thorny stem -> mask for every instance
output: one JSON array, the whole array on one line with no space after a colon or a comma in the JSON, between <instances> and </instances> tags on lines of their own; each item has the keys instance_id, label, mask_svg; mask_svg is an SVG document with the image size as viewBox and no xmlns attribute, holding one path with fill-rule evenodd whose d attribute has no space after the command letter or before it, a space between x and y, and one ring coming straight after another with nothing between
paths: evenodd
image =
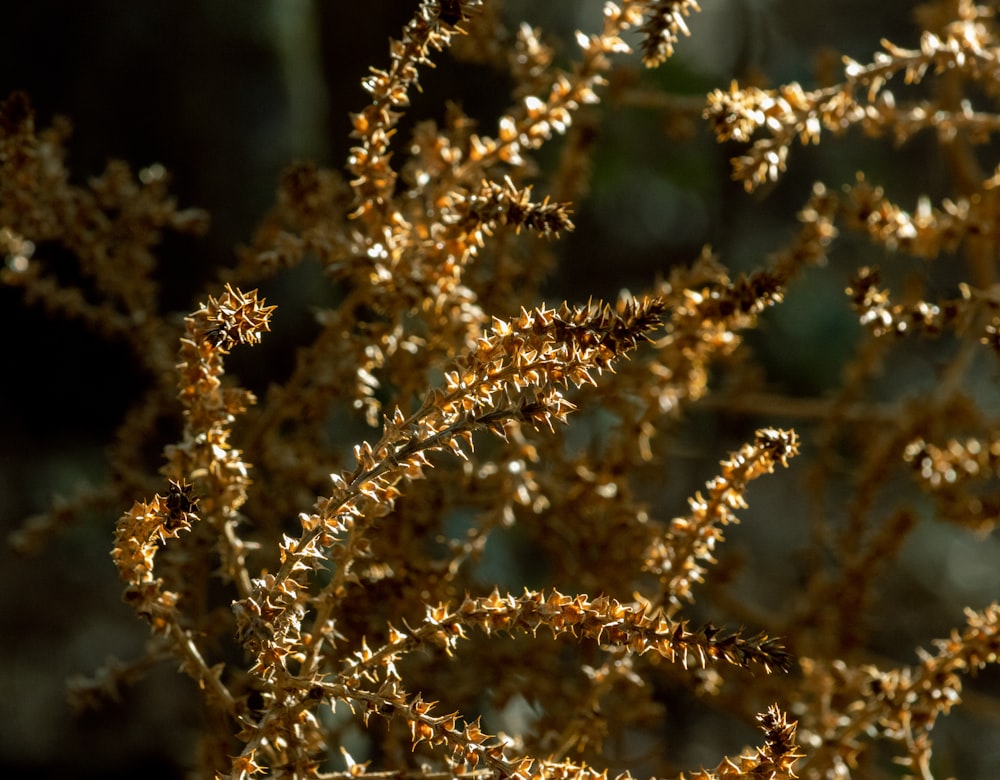
<instances>
[{"instance_id":1,"label":"thorny stem","mask_svg":"<svg viewBox=\"0 0 1000 780\"><path fill-rule=\"evenodd\" d=\"M393 458L378 462L375 467L365 472L356 471L348 484L347 492L342 499L338 509L361 496L359 486L369 481L374 480L398 466L397 460L440 448L441 443L452 439L465 431L470 431L491 421L512 420L520 416L520 410L512 409L506 412L498 410L476 418L459 420L450 427L423 440L411 439L397 451ZM342 565L338 566L330 583L324 590L332 597L320 599L313 623L322 630L338 605L337 594L341 593L349 571L349 561ZM307 674L317 669L324 651L324 638L322 634L317 637L302 671ZM321 526L305 534L297 549L308 549L324 530ZM279 583L290 576L295 566L295 562L290 555L275 577ZM344 543L348 550L351 546L351 539L364 531L355 523L350 529ZM407 419L406 427L421 418L424 409Z\"/></svg>"},{"instance_id":2,"label":"thorny stem","mask_svg":"<svg viewBox=\"0 0 1000 780\"><path fill-rule=\"evenodd\" d=\"M223 523L223 533L228 554L224 556L227 561L238 560L244 565L234 566L227 566L227 574L235 584L240 598L249 598L253 591L248 570L244 562L245 558L243 552L246 548L246 544L239 536L236 531L236 520L228 520Z\"/></svg>"},{"instance_id":3,"label":"thorny stem","mask_svg":"<svg viewBox=\"0 0 1000 780\"><path fill-rule=\"evenodd\" d=\"M324 512L325 517L336 517L339 510L362 496L361 485L376 480L399 466L400 459L439 449L443 443L453 439L462 433L484 425L487 420L513 420L521 415L520 409L512 409L505 413L499 410L478 418L473 416L458 420L450 426L424 439L411 438L388 458L380 461L368 470L361 470L360 463L351 476L336 508ZM276 574L275 579L277 584L287 580L295 569L306 557L305 553L291 552ZM329 530L321 526L305 533L296 544L296 550L305 551L314 541ZM421 410L408 418L402 427L410 427L424 416L431 407L427 403ZM379 443L378 450L390 446L391 442L384 441Z\"/></svg>"},{"instance_id":4,"label":"thorny stem","mask_svg":"<svg viewBox=\"0 0 1000 780\"><path fill-rule=\"evenodd\" d=\"M500 773L499 777L518 778L526 777L525 771L534 761L530 759L509 760L504 757L501 747L495 744L484 744L467 738L464 733L456 728L457 720L456 715L432 716L423 710L419 698L408 702L404 699L389 698L375 693L340 684L319 683L319 685L331 700L356 701L379 712L385 707L404 716L415 727L415 733L428 735L423 738L445 743L453 751L467 755L471 752L478 759L489 765L493 771Z\"/></svg>"},{"instance_id":5,"label":"thorny stem","mask_svg":"<svg viewBox=\"0 0 1000 780\"><path fill-rule=\"evenodd\" d=\"M216 672L208 666L194 641L188 632L181 628L177 622L173 621L169 623L169 631L175 645L187 659L197 673L192 675L199 683L207 688L224 709L235 721L247 723L245 716L239 714L236 702L229 690L221 681L221 665Z\"/></svg>"}]
</instances>

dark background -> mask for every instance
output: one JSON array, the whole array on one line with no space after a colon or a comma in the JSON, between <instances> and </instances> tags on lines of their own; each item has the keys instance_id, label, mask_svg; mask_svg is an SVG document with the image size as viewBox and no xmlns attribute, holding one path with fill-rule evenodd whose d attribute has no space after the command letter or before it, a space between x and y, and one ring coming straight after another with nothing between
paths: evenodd
<instances>
[{"instance_id":1,"label":"dark background","mask_svg":"<svg viewBox=\"0 0 1000 780\"><path fill-rule=\"evenodd\" d=\"M386 65L388 37L396 35L416 3L303 0L153 0L137 2L33 0L7 4L0 30L0 96L18 88L30 94L42 128L58 113L72 120L69 167L78 183L100 172L111 157L128 160L136 170L158 161L170 171L178 202L210 211L212 229L204 239L173 239L163 247L164 310L186 312L215 266L233 262L233 253L271 203L281 168L295 158L340 168L349 148L347 113L365 104L359 81L370 65ZM904 203L942 188L943 172L920 137L890 155L886 144L855 138L825 141L821 150L795 148L786 180L753 197L728 180L730 148L719 147L701 126L683 143L667 134L668 117L653 109L620 105L604 119L590 199L576 206L577 232L560 242L561 269L548 285L548 301L616 295L621 286L639 290L674 263L688 262L709 242L733 268L757 266L795 231L794 215L817 178L838 187L862 167ZM135 689L121 708L74 719L65 703L64 679L96 668L108 654L127 656L141 647L146 630L119 601L120 590L108 554L113 516L104 524L72 529L40 557L26 561L2 552L0 684L0 768L53 777L109 777L141 770L146 777L176 777L192 736L179 728L194 694L168 664ZM0 386L0 521L4 533L82 481L100 482L108 437L140 385L124 349L22 306L20 291L0 289L5 375ZM823 45L867 62L883 37L911 46L917 44L908 2L756 0L706 1L676 59L654 73L635 73L641 85L696 97L748 74L814 85L813 62ZM857 333L842 299L843 278L818 272L769 323L768 341L783 344L779 355L757 346L776 383L792 394L815 394L835 383ZM489 129L508 102L503 80L476 66L452 67L445 57L435 71L426 71L402 138L415 117L441 117L445 98L459 101ZM509 2L512 18L526 17L559 36L599 25L600 3L563 0L540 4ZM996 590L997 578L987 566L980 588Z\"/></svg>"}]
</instances>

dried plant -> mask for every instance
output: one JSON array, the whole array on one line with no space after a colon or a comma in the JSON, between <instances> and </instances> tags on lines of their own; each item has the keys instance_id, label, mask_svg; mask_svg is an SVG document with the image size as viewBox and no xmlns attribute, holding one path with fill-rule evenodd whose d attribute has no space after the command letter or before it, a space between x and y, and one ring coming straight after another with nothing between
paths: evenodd
<instances>
[{"instance_id":1,"label":"dried plant","mask_svg":"<svg viewBox=\"0 0 1000 780\"><path fill-rule=\"evenodd\" d=\"M1000 119L988 105L998 97L1000 46L995 7L951 0L922 5L916 15L925 32L913 50L887 42L867 65L844 58L842 80L824 88L733 86L710 93L703 115L720 140L750 145L733 160L733 176L749 190L784 176L795 141L825 147L853 128L898 145L930 132L955 170L952 194L905 208L862 173L811 188L791 243L745 274L732 274L710 250L613 302L541 304L543 282L557 263L550 243L573 229L574 199L584 198L594 141L586 129L618 72L636 55L649 69L668 61L698 4L692 0L624 0L606 5L597 31L579 34L568 65L540 29L507 30L495 3L476 0L422 0L390 49L388 64L363 78L368 101L355 115L346 176L305 162L288 166L272 207L233 266L222 269L183 323L159 307L155 255L167 231L198 234L207 227L203 212L177 207L160 165L133 172L117 161L83 187L71 182L65 164L66 122L39 130L28 97L15 92L0 104L0 245L6 260L0 279L33 303L127 345L151 383L115 434L108 483L27 521L11 541L27 554L95 508L120 507L107 537L127 602L150 629L146 653L71 682L71 701L82 710L116 699L154 664L170 658L198 685L206 714L191 777L597 779L641 773L708 779L889 777L894 763L922 780L951 773L932 751L935 724L965 697L966 678L999 658L998 604L969 605L962 625L914 657L911 635L888 652L876 637L895 626L883 587L919 527L942 522L959 534L991 534L1000 511L1000 425L992 398L1000 333L996 269L1000 169L978 171ZM786 397L762 384L745 339L802 281L826 265L837 267L862 332L837 392L816 400ZM261 345L284 313L264 300L271 280L308 260L319 263L339 301L318 313L314 338L296 347L294 368L258 398L228 371L231 355ZM507 69L514 101L489 133L452 105L442 122L419 122L405 147L396 135L423 72L448 51ZM735 419L746 437L672 520L656 484L679 465L675 445L685 417L706 408ZM754 497L751 482L789 466L802 448L805 464L781 477L794 499L756 510L756 518L810 528L807 548L773 572L725 552L725 537ZM696 697L705 711L760 727L759 746L733 750L712 769L682 768L658 743L672 709ZM882 370L900 355L926 356L934 338L929 382L881 386ZM875 245L887 268L836 253L839 240L854 232ZM767 606L737 583L744 575L781 581L783 603ZM151 471L144 454L168 419L179 433ZM546 168L535 152L565 135L559 164ZM56 250L76 261L75 279L63 279L50 261ZM928 91L906 103L889 90L895 79ZM979 710L997 728L995 694L979 692ZM628 744L655 745L637 761Z\"/></svg>"}]
</instances>

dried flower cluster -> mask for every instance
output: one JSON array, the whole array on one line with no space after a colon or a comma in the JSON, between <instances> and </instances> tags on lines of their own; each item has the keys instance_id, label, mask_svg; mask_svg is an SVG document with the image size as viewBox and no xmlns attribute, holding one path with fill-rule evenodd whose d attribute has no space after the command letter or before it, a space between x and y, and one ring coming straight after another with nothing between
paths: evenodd
<instances>
[{"instance_id":1,"label":"dried flower cluster","mask_svg":"<svg viewBox=\"0 0 1000 780\"><path fill-rule=\"evenodd\" d=\"M150 629L147 654L74 681L70 696L80 709L116 698L155 662L171 658L199 686L207 715L190 774L200 778L494 778L590 780L651 774L706 780L881 777L892 762L920 780L952 774L934 751L935 724L963 701L967 676L998 660L1000 606L972 604L963 623L911 664L887 656L878 628L894 625L880 584L920 525L943 522L956 533L991 534L1000 516L1000 425L980 378L995 384L1000 341L998 169L978 171L1000 113L972 106L1000 96L1000 36L994 7L950 0L920 6L920 44L912 50L886 42L868 65L844 60L842 82L821 89L732 87L710 93L703 115L720 140L750 144L733 162L733 175L750 191L785 174L794 141L825 146L852 127L899 145L929 130L958 170L952 196L904 207L860 173L811 187L791 242L754 270L733 275L710 250L613 302L544 305L539 290L556 261L551 242L573 229L574 199L585 191L592 141L573 131L583 111L597 111L612 72L633 57L652 69L668 60L699 4L690 0L608 1L595 33L577 33L575 53L564 68L543 33L525 24L511 34L490 0L422 0L389 51L389 64L363 78L368 103L355 113L346 176L302 162L285 170L272 211L183 322L158 309L154 258L166 231L200 232L205 215L176 206L159 165L134 173L117 161L85 185L72 184L65 167L66 123L39 131L28 98L17 92L0 103L0 282L23 289L25 300L126 343L152 381L114 437L110 483L29 520L11 539L20 552L33 552L90 508L117 504L118 520L108 537L126 601ZM784 397L763 382L743 338L822 265L842 273L843 307L862 327L837 392L815 399ZM265 302L269 281L309 259L319 263L339 302L318 312L313 340L298 345L290 373L258 397L227 372L231 355L267 341L283 310ZM491 135L452 105L441 122L420 122L404 147L396 135L422 72L451 50L507 69L514 97ZM713 408L735 420L742 441L676 517L656 488L681 467L673 456L684 415ZM680 766L661 742L676 703L697 697L706 708L763 730L757 748L738 745L711 770ZM808 540L798 564L756 548L741 562L725 545L763 477L775 504L756 511L757 521ZM886 389L877 381L899 355L927 356L933 381ZM836 254L839 240L852 233L875 246L884 266ZM180 432L150 471L144 452L166 419ZM765 604L743 577L780 582L781 604ZM562 160L550 172L534 153L567 134ZM929 97L896 101L892 79L927 87ZM50 265L55 250L76 260L75 278L67 282ZM997 709L995 698L980 692L981 709ZM895 653L913 658L912 636Z\"/></svg>"}]
</instances>

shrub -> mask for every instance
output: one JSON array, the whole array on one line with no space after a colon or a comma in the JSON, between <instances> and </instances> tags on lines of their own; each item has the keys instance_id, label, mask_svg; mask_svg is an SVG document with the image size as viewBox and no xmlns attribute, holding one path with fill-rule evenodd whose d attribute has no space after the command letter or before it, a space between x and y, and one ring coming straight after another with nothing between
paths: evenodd
<instances>
[{"instance_id":1,"label":"shrub","mask_svg":"<svg viewBox=\"0 0 1000 780\"><path fill-rule=\"evenodd\" d=\"M173 200L162 165L135 172L119 161L81 187L65 171L66 123L38 130L28 96L14 92L0 106L0 239L6 259L1 280L53 315L80 322L126 346L149 383L114 434L107 482L30 519L11 539L21 552L37 551L55 532L123 507L108 539L127 603L150 628L146 652L71 681L70 700L82 710L118 697L154 664L170 659L197 685L204 710L192 777L591 777L625 773L706 778L885 777L894 763L908 776L930 778L996 760L981 732L998 711L988 685L972 696L983 721L932 754L936 722L966 697L966 677L997 659L1000 606L983 601L960 612L961 588L918 572L988 537L997 519L1000 449L993 396L1000 326L996 287L997 171L981 171L998 115L974 106L994 101L1000 76L995 9L962 1L926 3L915 13L925 31L914 49L887 42L867 63L848 58L826 87L738 85L712 90L705 104L660 92L630 66L633 49L650 70L669 60L697 4L693 0L608 2L594 32L578 33L569 63L537 28L507 28L495 5L474 0L422 0L391 47L388 65L367 74L345 175L304 161L285 168L275 202L233 264L222 264L184 321L162 308L156 256L167 235L204 232L206 216ZM674 141L701 119L736 150L731 173L750 192L779 183L802 145L836 146L831 136L859 132L897 146L928 135L953 172L947 193L904 207L869 174L813 184L788 245L740 273L708 248L612 301L542 303L558 259L552 243L573 229L602 139L595 129L606 96L667 115ZM803 396L774 381L774 357L795 340L770 313L816 280L835 278L861 326L838 386ZM424 72L446 53L505 70L513 100L494 127L483 128L452 103L439 121L416 122L404 144L397 133ZM269 343L285 312L264 300L300 267L318 268L328 291L312 325L278 341L295 358L286 371ZM700 771L673 741L728 746ZM739 555L723 543L752 501L755 509ZM685 453L697 439L722 463L711 477ZM243 387L231 368L242 356L261 389ZM929 632L942 612L955 628L937 640ZM800 301L792 323L818 313Z\"/></svg>"}]
</instances>

